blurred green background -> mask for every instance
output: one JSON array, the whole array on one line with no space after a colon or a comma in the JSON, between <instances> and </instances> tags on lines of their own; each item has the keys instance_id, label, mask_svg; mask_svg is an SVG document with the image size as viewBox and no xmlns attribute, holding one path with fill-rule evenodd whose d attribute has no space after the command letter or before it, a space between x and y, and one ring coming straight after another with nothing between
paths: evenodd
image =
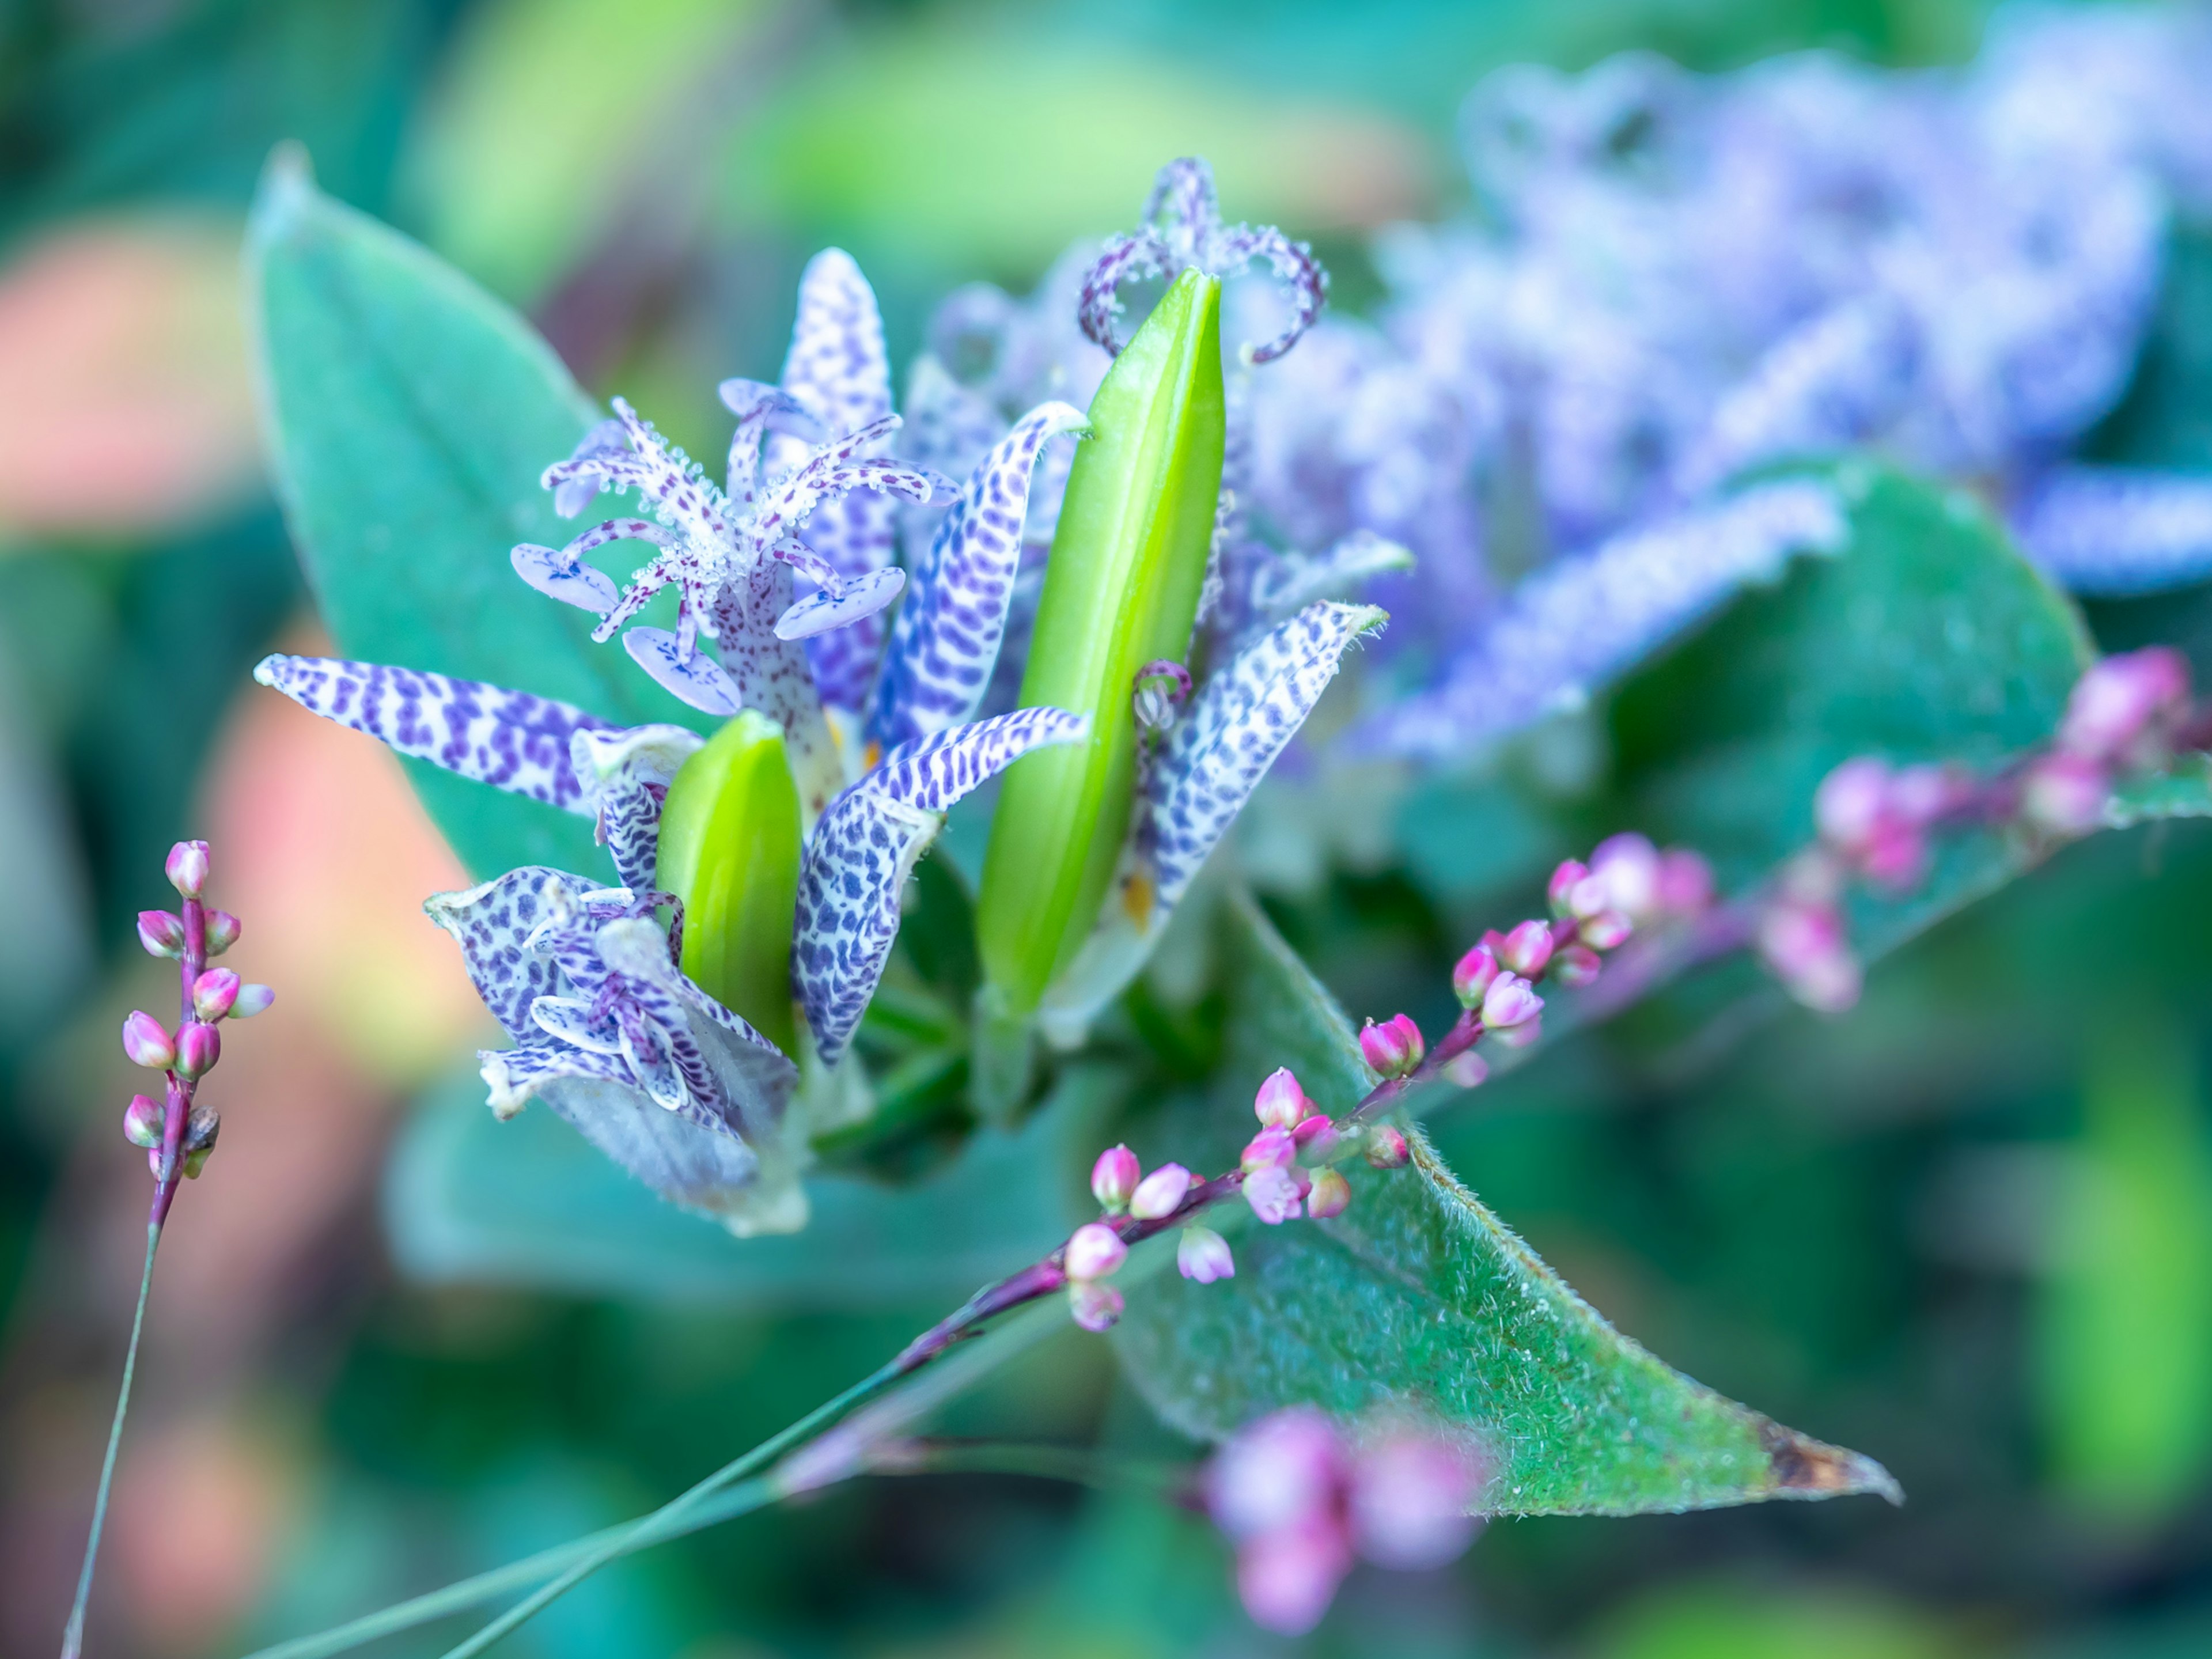
<instances>
[{"instance_id":1,"label":"blurred green background","mask_svg":"<svg viewBox=\"0 0 2212 1659\"><path fill-rule=\"evenodd\" d=\"M0 1652L55 1650L130 1311L143 1166L116 1130L131 1083L112 1031L161 979L131 941L174 836L214 839L218 900L246 919L238 964L283 1000L234 1043L215 1091L229 1123L166 1246L90 1646L106 1656L234 1653L531 1551L654 1503L872 1367L978 1273L884 1216L828 1214L766 1273L734 1279L711 1233L608 1234L536 1291L466 1283L516 1267L494 1197L574 1170L567 1139L494 1142L489 1184L433 1226L410 1211L483 1122L464 1061L483 1018L417 901L459 873L382 753L250 689L254 658L316 637L289 550L260 478L236 268L244 204L274 143L302 140L326 189L404 228L528 312L596 393L622 389L695 449L715 447L714 380L776 371L803 259L835 240L863 262L903 363L935 299L965 280L1026 285L1069 240L1127 224L1161 161L1206 154L1231 211L1315 240L1352 310L1374 294L1364 238L1389 222L1455 210L1454 107L1486 68L1528 58L1572 66L1638 45L1711 69L1815 44L1897 64L1970 57L1983 17L1967 0L1717 0L957 5L916 0L9 0L0 10L0 857L9 927L0 959ZM1779 1015L1729 1044L1678 1052L1632 1029L1572 1040L1435 1126L1453 1167L1623 1329L1721 1391L1887 1463L1912 1501L1495 1525L1457 1567L1420 1577L1356 1577L1309 1649L1319 1654L1823 1659L1925 1655L2133 1659L2212 1652L2211 826L2179 823L2095 839L1886 963L1849 1019ZM872 1480L733 1524L606 1573L509 1643L516 1655L1229 1655L1284 1650L1243 1622L1210 1531L1150 1502L1008 1477ZM1455 846L1510 831L1481 800L1443 793L1395 827L1360 871L1274 884L1276 918L1356 1012L1433 1008L1454 941L1508 912L1462 876ZM946 1428L1182 1453L1115 1381L1104 1345L1063 1338L951 1410ZM705 1266L637 1295L624 1239L655 1263L696 1247ZM1012 1147L1004 1190L1049 1151Z\"/></svg>"}]
</instances>

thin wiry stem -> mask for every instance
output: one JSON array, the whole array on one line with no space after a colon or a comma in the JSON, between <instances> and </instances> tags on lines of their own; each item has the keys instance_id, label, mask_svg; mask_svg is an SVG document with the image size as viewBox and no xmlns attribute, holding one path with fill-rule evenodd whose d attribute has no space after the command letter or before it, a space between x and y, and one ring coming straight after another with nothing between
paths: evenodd
<instances>
[{"instance_id":1,"label":"thin wiry stem","mask_svg":"<svg viewBox=\"0 0 2212 1659\"><path fill-rule=\"evenodd\" d=\"M142 1278L125 1362L97 1492L90 1531L75 1598L64 1634L61 1659L77 1659L82 1649L84 1624L122 1432L128 1410L156 1251L161 1231L160 1221L149 1221Z\"/></svg>"},{"instance_id":2,"label":"thin wiry stem","mask_svg":"<svg viewBox=\"0 0 2212 1659\"><path fill-rule=\"evenodd\" d=\"M631 1527L593 1548L547 1583L447 1652L444 1659L472 1659L603 1565L629 1550L659 1540L659 1530L683 1520L720 1491L750 1474L897 1381L906 1372L896 1359L701 1481Z\"/></svg>"}]
</instances>

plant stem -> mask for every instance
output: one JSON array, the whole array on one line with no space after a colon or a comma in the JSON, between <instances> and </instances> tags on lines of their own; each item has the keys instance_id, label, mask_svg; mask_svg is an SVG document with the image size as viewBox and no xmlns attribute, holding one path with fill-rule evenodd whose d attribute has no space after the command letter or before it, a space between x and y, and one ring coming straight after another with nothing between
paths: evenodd
<instances>
[{"instance_id":1,"label":"plant stem","mask_svg":"<svg viewBox=\"0 0 2212 1659\"><path fill-rule=\"evenodd\" d=\"M161 1231L161 1220L154 1219L148 1223L146 1251L132 1328L96 1495L94 1510L76 1591L64 1635L61 1659L77 1659L82 1649L84 1624L121 1437L128 1409L156 1251Z\"/></svg>"},{"instance_id":2,"label":"plant stem","mask_svg":"<svg viewBox=\"0 0 2212 1659\"><path fill-rule=\"evenodd\" d=\"M472 1659L609 1561L633 1549L657 1540L661 1530L681 1520L723 1488L748 1475L883 1390L906 1373L896 1359L726 1465L638 1522L603 1540L550 1581L447 1653L443 1659Z\"/></svg>"},{"instance_id":3,"label":"plant stem","mask_svg":"<svg viewBox=\"0 0 2212 1659\"><path fill-rule=\"evenodd\" d=\"M764 1478L742 1482L671 1522L656 1525L653 1515L626 1521L491 1571L391 1606L325 1631L257 1650L246 1659L322 1659L461 1612L504 1594L524 1589L611 1545L617 1557L679 1537L761 1509L778 1496L775 1484Z\"/></svg>"}]
</instances>

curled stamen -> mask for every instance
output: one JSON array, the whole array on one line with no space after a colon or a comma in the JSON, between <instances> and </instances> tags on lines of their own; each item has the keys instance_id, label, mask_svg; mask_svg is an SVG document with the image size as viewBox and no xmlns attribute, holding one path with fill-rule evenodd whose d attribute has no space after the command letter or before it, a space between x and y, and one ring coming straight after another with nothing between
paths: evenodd
<instances>
[{"instance_id":1,"label":"curled stamen","mask_svg":"<svg viewBox=\"0 0 2212 1659\"><path fill-rule=\"evenodd\" d=\"M1291 293L1291 321L1280 335L1261 345L1243 347L1247 360L1256 364L1283 356L1313 324L1326 298L1328 276L1310 249L1271 226L1223 225L1212 168L1201 159L1187 157L1168 163L1158 175L1136 233L1112 239L1084 278L1078 319L1085 334L1111 355L1118 355L1123 343L1116 336L1114 320L1121 309L1118 289L1126 283L1150 275L1170 279L1194 265L1219 278L1237 275L1255 259L1264 259Z\"/></svg>"}]
</instances>

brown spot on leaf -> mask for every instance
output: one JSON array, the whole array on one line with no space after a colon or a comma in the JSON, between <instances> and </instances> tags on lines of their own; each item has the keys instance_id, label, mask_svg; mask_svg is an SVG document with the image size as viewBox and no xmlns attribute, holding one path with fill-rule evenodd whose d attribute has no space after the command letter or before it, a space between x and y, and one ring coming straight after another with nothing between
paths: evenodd
<instances>
[{"instance_id":1,"label":"brown spot on leaf","mask_svg":"<svg viewBox=\"0 0 2212 1659\"><path fill-rule=\"evenodd\" d=\"M1859 1493L1880 1494L1895 1505L1903 1504L1903 1490L1884 1468L1869 1457L1814 1440L1769 1419L1761 1419L1758 1430L1775 1486L1782 1495L1819 1498Z\"/></svg>"}]
</instances>

